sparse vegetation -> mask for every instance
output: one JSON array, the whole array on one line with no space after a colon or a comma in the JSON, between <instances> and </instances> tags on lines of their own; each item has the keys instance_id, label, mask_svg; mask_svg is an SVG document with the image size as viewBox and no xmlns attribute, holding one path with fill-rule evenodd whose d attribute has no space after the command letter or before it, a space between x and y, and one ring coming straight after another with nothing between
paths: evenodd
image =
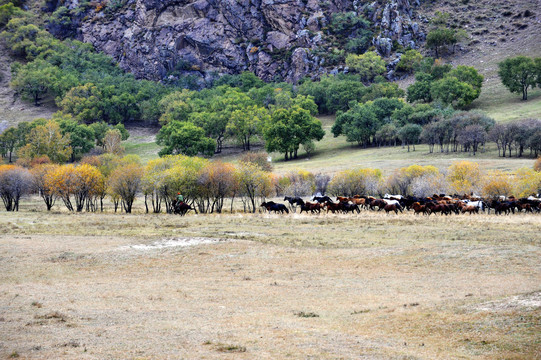
<instances>
[{"instance_id":1,"label":"sparse vegetation","mask_svg":"<svg viewBox=\"0 0 541 360\"><path fill-rule=\"evenodd\" d=\"M78 348L58 346L73 341L81 343L77 334L88 332L85 344L91 356L155 356L212 357L219 353L218 345L230 350L246 347L246 353L231 353L236 356L285 358L293 346L289 339L312 346L295 348L297 358L326 352L336 357L358 358L359 342L371 344L364 354L388 358L406 356L438 358L451 357L472 357L471 346L475 347L475 358L504 357L535 358L540 316L538 308L527 305L538 302L539 215L508 216L420 217L410 214L395 218L376 212L364 212L357 216L329 215L280 218L263 214L199 216L145 215L141 204L132 216L94 213L72 215L59 211L49 214L31 211L42 206L37 198L15 216L6 212L0 213L2 256L10 258L11 265L0 274L1 305L3 309L2 340L10 345L0 351L5 358L15 349L32 349L39 337L41 349L35 352L48 358L57 358ZM163 239L187 239L193 236L208 236L218 241L208 245L138 251L133 245L157 243ZM168 343L178 341L178 332L190 332L182 349L165 352ZM141 348L144 334L162 334ZM295 311L318 314L320 318L302 318L295 315ZM44 308L29 306L38 292ZM235 296L225 296L216 304L216 294L234 292ZM71 254L53 264L49 258L65 254ZM116 336L104 336L103 332L125 336L120 344ZM333 339L328 339L328 328L333 328ZM155 297L165 301L149 301L149 294ZM176 301L182 301L182 307L170 306ZM380 343L382 337L397 341ZM47 275L46 285L38 280Z\"/></svg>"},{"instance_id":2,"label":"sparse vegetation","mask_svg":"<svg viewBox=\"0 0 541 360\"><path fill-rule=\"evenodd\" d=\"M300 312L295 312L295 314L297 317L306 318L314 318L319 317L319 315L315 313L311 312L298 311Z\"/></svg>"}]
</instances>

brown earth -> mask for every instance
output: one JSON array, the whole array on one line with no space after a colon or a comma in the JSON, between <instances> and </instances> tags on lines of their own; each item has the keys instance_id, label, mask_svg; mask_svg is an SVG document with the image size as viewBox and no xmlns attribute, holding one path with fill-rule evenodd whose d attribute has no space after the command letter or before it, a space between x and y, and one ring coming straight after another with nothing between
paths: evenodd
<instances>
[{"instance_id":1,"label":"brown earth","mask_svg":"<svg viewBox=\"0 0 541 360\"><path fill-rule=\"evenodd\" d=\"M0 310L0 357L16 356L32 359L180 359L284 359L538 359L541 353L541 283L539 215L435 217L393 216L364 212L357 216L327 216L221 215L195 216L95 214L36 213L26 210L18 214L0 213Z\"/></svg>"}]
</instances>

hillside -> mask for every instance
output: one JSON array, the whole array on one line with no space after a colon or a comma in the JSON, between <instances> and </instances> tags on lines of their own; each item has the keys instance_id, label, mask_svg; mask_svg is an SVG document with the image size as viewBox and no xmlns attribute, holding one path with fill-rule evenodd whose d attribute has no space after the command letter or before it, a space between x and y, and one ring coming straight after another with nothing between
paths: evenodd
<instances>
[{"instance_id":1,"label":"hillside","mask_svg":"<svg viewBox=\"0 0 541 360\"><path fill-rule=\"evenodd\" d=\"M416 23L419 27L416 45L421 45L427 21L438 11L451 14L450 25L463 28L468 32L468 39L456 47L456 51L445 54L445 61L455 65L462 64L475 66L485 78L481 95L470 108L483 110L498 121L508 121L525 118L541 118L541 89L530 91L530 98L526 103L503 87L497 75L497 63L507 57L519 54L539 57L541 50L538 45L541 34L541 23L535 1L508 1L503 4L488 0L483 0L475 3L443 1L417 3L405 1L378 1L375 9L362 11L370 19L376 48L388 61L395 56L394 49L389 54L382 46L381 35L395 37L399 45L406 42ZM206 78L218 72L236 72L249 69L268 79L284 78L292 82L305 73L316 77L322 73L343 70L343 65L326 63L316 69L307 63L301 72L295 72L287 55L293 55L300 47L300 39L286 41L289 50L283 49L277 52L270 63L259 66L259 58L242 55L235 58L235 66L220 57L218 49L197 60L195 67L171 58L171 63L164 64L152 56L183 56L188 51L196 51L199 57L203 47L189 45L191 40L176 50L176 55L162 51L169 43L159 37L166 33L169 38L185 38L185 31L197 31L201 34L215 34L208 28L196 28L190 27L215 11L221 11L217 19L223 20L229 8L226 2L218 2L204 8L208 12L186 11L205 4L189 2L185 4L173 1L154 3L147 1L126 1L122 6L99 9L88 7L84 17L74 18L68 23L49 30L60 36L69 34L70 26L76 26L72 36L91 42L98 48L114 56L125 69L140 77L156 78L169 73L168 78L179 76L191 76ZM430 163L444 166L456 156L429 153L421 145L416 152L407 153L402 148L382 149L361 149L346 143L343 137L333 138L330 131L334 117L323 118L327 134L312 157L293 162L281 162L279 154L272 154L279 173L299 166L316 171L324 168L329 172L353 166L370 166L390 169L400 166L402 162ZM2 127L40 117L50 117L56 108L52 99L43 100L39 108L20 100L8 86L10 77L9 64L13 60L2 44L0 48L0 70L3 76L0 81L0 123ZM294 22L276 22L269 28L256 21L268 23L277 10L287 8L290 12L280 12L281 16L295 12L292 3L270 1L261 6L261 14L252 8L257 5L234 3L245 7L253 18L264 40L255 53L259 56L275 48L267 40L275 40L272 26L293 26L291 31L312 25ZM140 154L146 160L157 156L158 147L154 142L155 131L137 128L127 146L128 153ZM494 150L489 146L486 151L473 159L480 161L484 167L509 170L531 165L531 160L498 159ZM328 8L316 1L296 5L320 7L327 25L333 21L332 10L350 11L353 5L346 2L335 2ZM325 48L330 53L345 42L336 34L321 42L308 44L312 55ZM239 151L226 152L221 157L228 161L235 161ZM223 41L231 42L231 36L240 34L228 30L221 34ZM410 77L399 81L403 89L414 80ZM237 47L247 45L236 37L232 43ZM63 2L68 8L75 9L77 3ZM257 31L245 25L237 31ZM322 34L328 28L318 23ZM303 11L300 15L309 17L310 12ZM430 51L420 48L425 55L430 55ZM468 158L468 154L460 154L458 158ZM124 50L135 51L131 56ZM216 47L220 42L210 41ZM33 8L39 12L37 2ZM140 52L147 48L153 51ZM55 3L50 10L57 8Z\"/></svg>"},{"instance_id":2,"label":"hillside","mask_svg":"<svg viewBox=\"0 0 541 360\"><path fill-rule=\"evenodd\" d=\"M10 64L15 60L9 54L1 40L0 42L0 132L11 126L15 125L23 121L30 121L34 119L43 117L48 118L57 110L52 99L42 103L38 108L31 103L21 100L10 87L9 83L11 79Z\"/></svg>"},{"instance_id":3,"label":"hillside","mask_svg":"<svg viewBox=\"0 0 541 360\"><path fill-rule=\"evenodd\" d=\"M276 0L254 1L221 0L212 2L201 0L178 1L128 0L130 1L102 2L95 6L85 6L77 1L64 1L55 13L60 20L51 29L59 36L72 36L89 43L116 59L121 67L134 73L137 77L157 80L186 75L208 80L216 73L238 73L247 69L267 81L285 80L293 83L307 75L313 78L325 73L343 71L345 52L364 52L373 45L383 56L390 56L397 46L417 48L425 37L422 20L417 18L418 1L398 0L369 2L336 0L328 1ZM71 18L71 22L64 21L67 15Z\"/></svg>"},{"instance_id":4,"label":"hillside","mask_svg":"<svg viewBox=\"0 0 541 360\"><path fill-rule=\"evenodd\" d=\"M538 0L512 1L504 1L482 0L469 3L468 7L455 1L436 2L431 11L440 11L451 14L453 23L465 29L470 37L462 49L448 59L451 64L474 66L485 78L481 95L473 104L473 108L482 110L486 112L497 121L510 121L523 118L541 118L541 89L531 91L528 102L521 101L521 97L511 93L502 85L497 73L498 69L498 63L506 58L518 55L537 57L541 55L540 41L541 37L541 14Z\"/></svg>"}]
</instances>

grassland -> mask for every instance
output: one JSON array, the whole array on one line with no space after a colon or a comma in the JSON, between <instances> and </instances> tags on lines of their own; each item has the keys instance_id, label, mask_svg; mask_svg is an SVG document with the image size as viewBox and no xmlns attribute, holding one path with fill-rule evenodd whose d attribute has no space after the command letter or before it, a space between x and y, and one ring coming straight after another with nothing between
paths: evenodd
<instances>
[{"instance_id":1,"label":"grassland","mask_svg":"<svg viewBox=\"0 0 541 360\"><path fill-rule=\"evenodd\" d=\"M395 216L364 212L359 215L281 216L263 214L197 215L180 216L142 214L140 206L137 214L79 214L35 212L37 203L24 206L20 214L0 213L0 309L0 357L18 356L30 359L106 359L125 358L148 359L184 358L219 359L538 359L541 351L541 268L539 264L541 245L539 215L503 216L417 217L410 214ZM193 246L161 247L173 239Z\"/></svg>"},{"instance_id":2,"label":"grassland","mask_svg":"<svg viewBox=\"0 0 541 360\"><path fill-rule=\"evenodd\" d=\"M403 147L362 148L346 141L344 136L334 138L330 130L334 121L334 116L322 116L321 119L326 135L316 146L316 150L313 155L307 156L302 149L299 154L300 158L294 161L283 161L283 154L275 153L270 154L273 160L274 169L275 173L285 173L299 169L309 170L315 173L327 173L331 174L342 170L360 167L369 167L381 169L387 174L398 168L412 164L433 165L441 169L447 168L453 161L466 160L478 162L483 169L497 169L511 172L522 167L532 167L534 160L530 158L499 158L495 144L489 143L484 151L478 153L474 156L467 153L442 153L438 151L430 154L427 145L419 145L415 147L416 151L408 151ZM155 128L148 130L137 128L125 144L127 154L138 154L144 162L157 157L160 148L154 141ZM237 162L240 152L237 148L238 151L217 155L212 158L230 162Z\"/></svg>"}]
</instances>

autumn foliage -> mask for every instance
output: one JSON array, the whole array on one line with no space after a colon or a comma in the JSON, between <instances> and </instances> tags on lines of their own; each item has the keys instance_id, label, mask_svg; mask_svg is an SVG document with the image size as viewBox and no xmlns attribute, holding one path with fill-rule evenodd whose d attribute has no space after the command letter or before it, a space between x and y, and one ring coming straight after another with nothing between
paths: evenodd
<instances>
[{"instance_id":1,"label":"autumn foliage","mask_svg":"<svg viewBox=\"0 0 541 360\"><path fill-rule=\"evenodd\" d=\"M122 206L126 213L131 213L134 200L141 187L141 185L143 174L143 167L137 164L126 164L128 165L120 166L111 173L109 181L109 189L113 196L116 195L122 200Z\"/></svg>"},{"instance_id":2,"label":"autumn foliage","mask_svg":"<svg viewBox=\"0 0 541 360\"><path fill-rule=\"evenodd\" d=\"M163 212L172 213L178 192L182 194L185 202L201 213L222 213L227 199L232 213L234 201L240 201L245 212L257 212L260 203L271 197L295 196L308 197L314 194L337 196L370 195L381 198L386 193L423 197L435 194L476 194L488 199L506 196L527 197L541 192L541 173L531 168L522 168L513 173L498 171L483 172L477 163L462 161L455 162L449 168L441 170L433 166L412 165L398 169L385 176L380 169L360 168L342 171L333 175L315 174L301 169L278 175L267 171L254 162L241 162L234 164L183 155L171 155L149 161L146 165L142 165L139 158L133 154L122 157L109 153L96 156L89 156L82 159L81 163L62 165L37 160L30 169L17 165L0 165L0 196L7 211L18 211L21 197L32 193L41 197L47 210L51 210L60 200L68 211L104 211L104 200L108 197L115 211L131 213L137 197L143 197L146 212Z\"/></svg>"},{"instance_id":3,"label":"autumn foliage","mask_svg":"<svg viewBox=\"0 0 541 360\"><path fill-rule=\"evenodd\" d=\"M59 166L53 171L48 172L45 176L44 187L48 189L52 189L53 194L61 199L68 210L80 212L86 207L87 210L95 210L95 201L103 191L105 179L99 170L94 166L87 164L76 165L70 164ZM75 202L75 207L72 203Z\"/></svg>"}]
</instances>

